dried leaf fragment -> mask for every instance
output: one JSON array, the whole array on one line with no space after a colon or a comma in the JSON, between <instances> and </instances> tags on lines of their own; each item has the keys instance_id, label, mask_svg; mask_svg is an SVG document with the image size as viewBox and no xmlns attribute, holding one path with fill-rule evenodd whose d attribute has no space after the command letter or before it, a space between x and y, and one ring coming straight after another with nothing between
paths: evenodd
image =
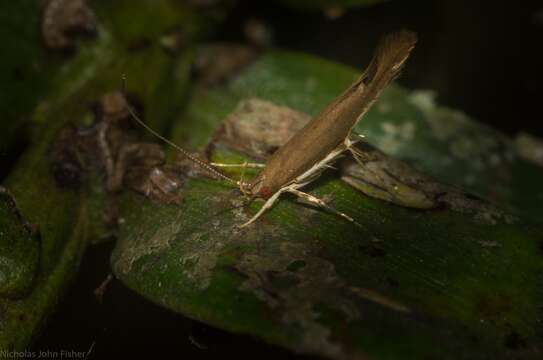
<instances>
[{"instance_id":1,"label":"dried leaf fragment","mask_svg":"<svg viewBox=\"0 0 543 360\"><path fill-rule=\"evenodd\" d=\"M241 101L232 113L228 115L215 135L215 140L229 147L260 159L266 159L276 150L284 144L299 130L312 119L310 116L287 107L277 105L268 101L263 100L256 98L249 98Z\"/></svg>"},{"instance_id":2,"label":"dried leaf fragment","mask_svg":"<svg viewBox=\"0 0 543 360\"><path fill-rule=\"evenodd\" d=\"M472 195L465 193L458 189L438 182L430 177L419 172L400 160L392 158L377 149L366 143L361 142L357 144L355 157L346 157L341 163L340 167L342 180L367 195L405 207L423 209L430 209L444 206L458 212L472 214L475 219L484 223L495 224L499 219L508 223L514 222L514 218L502 212L492 205Z\"/></svg>"},{"instance_id":3,"label":"dried leaf fragment","mask_svg":"<svg viewBox=\"0 0 543 360\"><path fill-rule=\"evenodd\" d=\"M86 0L49 0L46 4L43 13L41 29L44 41L47 47L53 49L64 49L74 47L74 41L72 35L76 33L93 33L96 29L96 17L93 10L89 7Z\"/></svg>"}]
</instances>

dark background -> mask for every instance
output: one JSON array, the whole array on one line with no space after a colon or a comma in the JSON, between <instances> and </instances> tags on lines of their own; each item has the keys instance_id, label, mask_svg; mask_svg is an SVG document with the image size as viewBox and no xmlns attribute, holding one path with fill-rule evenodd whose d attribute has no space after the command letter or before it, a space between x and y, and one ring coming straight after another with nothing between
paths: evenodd
<instances>
[{"instance_id":1,"label":"dark background","mask_svg":"<svg viewBox=\"0 0 543 360\"><path fill-rule=\"evenodd\" d=\"M497 2L447 0L443 1L416 1L396 0L366 8L348 10L340 19L330 20L320 12L305 13L289 9L269 1L242 1L231 12L217 41L245 41L243 26L248 19L262 20L272 30L275 46L310 53L363 69L370 57L370 52L382 34L405 28L419 32L419 42L399 81L407 87L432 89L438 91L440 103L456 108L512 136L523 130L543 137L542 116L539 109L543 87L543 3L535 1ZM106 292L100 305L92 292L109 273L109 254L114 244L108 243L89 248L77 279L34 349L71 349L85 352L93 345L92 358L157 356L173 356L182 359L257 356L264 359L290 358L295 356L286 351L266 345L245 336L230 335L174 314L150 303L114 280Z\"/></svg>"},{"instance_id":2,"label":"dark background","mask_svg":"<svg viewBox=\"0 0 543 360\"><path fill-rule=\"evenodd\" d=\"M511 134L524 130L543 136L542 116L539 107L540 100L543 95L543 5L542 1L485 1L451 0L437 1L425 0L411 1L391 0L384 3L361 9L348 10L341 18L334 20L327 19L322 13L303 14L270 4L263 6L264 1L245 1L227 22L226 39L236 40L244 19L253 17L262 19L270 25L274 32L276 46L310 53L353 66L361 70L366 66L373 49L381 35L404 28L416 31L419 36L419 41L399 81L407 87L433 89L439 93L439 101L443 104L460 109L482 121Z\"/></svg>"}]
</instances>

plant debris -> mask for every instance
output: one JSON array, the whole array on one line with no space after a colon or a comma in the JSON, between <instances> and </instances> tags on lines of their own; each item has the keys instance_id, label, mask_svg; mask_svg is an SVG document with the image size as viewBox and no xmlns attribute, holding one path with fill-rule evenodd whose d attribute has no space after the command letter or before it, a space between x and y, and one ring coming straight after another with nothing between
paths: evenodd
<instances>
[{"instance_id":1,"label":"plant debris","mask_svg":"<svg viewBox=\"0 0 543 360\"><path fill-rule=\"evenodd\" d=\"M499 219L509 223L515 220L493 206L474 196L470 195L450 186L442 184L419 172L401 161L390 157L367 143L359 142L356 146L356 156L348 157L341 162L341 179L367 195L399 205L412 208L425 209L431 209L443 205L456 211L474 214L475 218L486 223L495 224Z\"/></svg>"},{"instance_id":2,"label":"plant debris","mask_svg":"<svg viewBox=\"0 0 543 360\"><path fill-rule=\"evenodd\" d=\"M241 101L232 113L227 116L214 134L214 142L220 143L258 159L266 159L274 153L278 148L284 144L299 130L311 120L310 116L287 107L279 106L267 101L255 98L250 98Z\"/></svg>"},{"instance_id":3,"label":"plant debris","mask_svg":"<svg viewBox=\"0 0 543 360\"><path fill-rule=\"evenodd\" d=\"M96 17L93 10L89 6L86 0L49 0L46 4L43 12L41 30L44 41L47 47L53 49L65 49L74 47L74 40L73 35L79 33L92 34L96 31L97 23Z\"/></svg>"},{"instance_id":4,"label":"plant debris","mask_svg":"<svg viewBox=\"0 0 543 360\"><path fill-rule=\"evenodd\" d=\"M52 145L49 155L49 162L50 170L57 185L62 188L79 189L86 171L84 161L81 157L80 152L80 144L77 129L73 126L66 126L60 133L56 140Z\"/></svg>"},{"instance_id":5,"label":"plant debris","mask_svg":"<svg viewBox=\"0 0 543 360\"><path fill-rule=\"evenodd\" d=\"M125 187L138 192L150 198L167 203L180 201L176 193L182 182L181 173L165 163L165 154L163 150L158 144L141 142L130 129L130 121L125 96L119 92L111 92L103 95L99 102L94 106L95 122L89 129L79 129L69 126L62 131L52 148L50 159L52 171L59 185L65 187L75 187L79 185L84 174L94 171L105 173L105 186L108 191L114 193L121 191Z\"/></svg>"}]
</instances>

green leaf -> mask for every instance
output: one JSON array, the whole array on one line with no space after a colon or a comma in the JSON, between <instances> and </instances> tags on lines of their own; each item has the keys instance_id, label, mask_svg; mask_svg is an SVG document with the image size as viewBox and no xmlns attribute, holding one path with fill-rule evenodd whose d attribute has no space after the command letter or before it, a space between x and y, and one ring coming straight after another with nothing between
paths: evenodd
<instances>
[{"instance_id":1,"label":"green leaf","mask_svg":"<svg viewBox=\"0 0 543 360\"><path fill-rule=\"evenodd\" d=\"M512 224L507 216L489 222L484 211L462 212L444 208L423 211L402 207L364 195L338 179L334 172L326 173L305 190L332 203L334 207L354 217L361 227L285 196L258 221L245 229L238 228L264 204L259 200L242 208L243 199L230 184L201 178L186 179L181 192L181 205L163 205L132 193L124 193L122 205L125 221L111 262L116 275L130 287L152 301L190 317L233 332L249 334L293 350L333 358L361 358L384 359L401 358L480 359L530 355L541 341L543 288L539 285L543 271L541 228L533 222L542 206L523 195L541 196L541 191L531 184L543 176L543 169L502 156L512 151L508 139L455 111L434 105L427 94L391 86L356 129L364 133L370 143L451 185L457 185L502 204L518 218ZM225 85L196 90L174 134L175 140L194 149L203 148L222 120L235 109L240 100L255 97L315 115L359 75L352 69L308 56L283 52L272 52L265 55ZM214 160L239 161L241 155L219 146L211 155ZM470 163L480 156L486 159L496 154L500 156L499 171ZM480 141L467 150L452 144L467 135L471 141ZM478 156L459 156L458 147ZM495 177L504 170L510 177ZM522 166L526 171L516 173L516 166ZM481 139L498 145L482 145ZM465 180L470 173L476 180ZM442 163L446 155L451 161Z\"/></svg>"},{"instance_id":2,"label":"green leaf","mask_svg":"<svg viewBox=\"0 0 543 360\"><path fill-rule=\"evenodd\" d=\"M163 48L160 39L175 29L182 32L186 28L188 45L211 28L213 23L171 0L158 2L115 2L103 1L94 3L101 24L96 38L80 45L77 53L49 75L47 94L35 108L28 124L30 146L3 184L12 194L16 204L16 209L0 193L0 320L0 350L23 350L38 334L57 305L64 291L76 273L88 241L103 236L107 231L102 221L104 212L111 203L103 187L103 174L89 173L79 161L84 155L98 158L99 154L78 154L74 136L62 138L63 130L74 126L91 127L93 118L92 106L106 93L119 90L123 73L127 75L129 93L147 105L142 116L148 115L149 123L157 129L165 130L172 115L178 112L183 103L188 84L190 52L180 57ZM127 30L121 26L126 19L127 9L133 23ZM41 46L34 32L28 46L32 48ZM146 38L144 46L135 49L132 44L141 38ZM32 84L24 83L24 89L33 92ZM38 233L29 233L27 227L36 229ZM28 100L25 105L32 109L32 102ZM159 17L167 13L167 22ZM22 115L22 110L18 108L13 111Z\"/></svg>"},{"instance_id":3,"label":"green leaf","mask_svg":"<svg viewBox=\"0 0 543 360\"><path fill-rule=\"evenodd\" d=\"M17 209L17 204L9 193L4 189L0 188L0 297L17 298L23 296L32 288L33 283L39 264L39 253L40 243L39 239Z\"/></svg>"}]
</instances>

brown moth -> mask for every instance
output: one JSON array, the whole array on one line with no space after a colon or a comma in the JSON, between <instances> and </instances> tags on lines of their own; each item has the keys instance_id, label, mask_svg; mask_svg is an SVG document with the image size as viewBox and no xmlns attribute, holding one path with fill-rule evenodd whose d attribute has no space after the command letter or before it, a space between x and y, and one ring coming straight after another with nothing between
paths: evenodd
<instances>
[{"instance_id":1,"label":"brown moth","mask_svg":"<svg viewBox=\"0 0 543 360\"><path fill-rule=\"evenodd\" d=\"M306 171L325 157L344 142L350 134L351 130L375 101L385 87L398 75L402 65L415 45L416 36L413 32L404 31L384 37L374 57L369 66L360 77L342 94L327 106L320 114L297 133L269 159L264 168L250 185L250 191L264 198L268 198L281 188Z\"/></svg>"},{"instance_id":2,"label":"brown moth","mask_svg":"<svg viewBox=\"0 0 543 360\"><path fill-rule=\"evenodd\" d=\"M133 112L133 117L142 125L154 134L173 146L186 156L216 176L237 184L243 192L252 198L257 197L267 200L258 212L247 222L240 227L246 226L255 221L266 209L270 208L282 193L289 192L318 206L323 207L352 222L352 218L331 208L322 200L298 190L312 181L345 151L352 151L351 147L357 140L351 140L351 131L358 121L368 110L388 84L397 77L416 42L416 34L409 31L401 31L386 36L382 39L369 66L351 86L334 100L316 117L295 134L289 141L275 152L252 182L248 183L234 180L221 173L211 165L196 158L183 149L163 138L139 120ZM247 166L245 163L238 166Z\"/></svg>"}]
</instances>

